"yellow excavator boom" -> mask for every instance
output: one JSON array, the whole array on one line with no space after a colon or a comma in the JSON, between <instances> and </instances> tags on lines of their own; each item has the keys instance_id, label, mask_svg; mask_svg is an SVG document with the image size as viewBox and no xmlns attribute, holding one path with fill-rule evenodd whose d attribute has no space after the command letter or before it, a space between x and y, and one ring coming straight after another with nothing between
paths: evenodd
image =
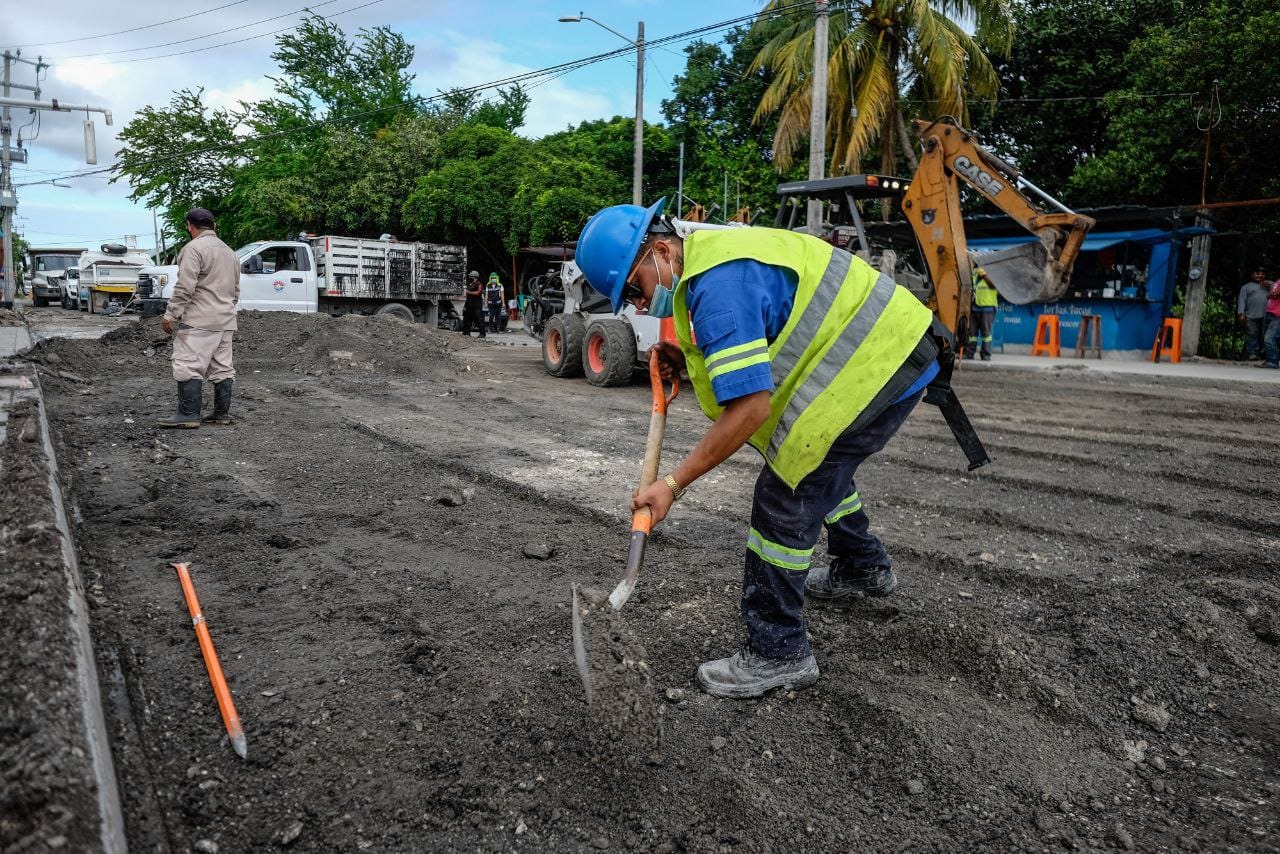
<instances>
[{"instance_id":1,"label":"yellow excavator boom","mask_svg":"<svg viewBox=\"0 0 1280 854\"><path fill-rule=\"evenodd\" d=\"M960 203L960 179L1038 238L1035 242L983 255L981 266L1002 297L1014 304L1054 301L1066 291L1071 271L1086 234L1094 226L1094 219L1074 212L1027 180L1016 168L980 146L974 136L948 116L932 122L916 122L923 149L919 165L902 202L903 212L913 228L933 284L933 302L940 321L963 338L966 333L971 305L972 271Z\"/></svg>"}]
</instances>

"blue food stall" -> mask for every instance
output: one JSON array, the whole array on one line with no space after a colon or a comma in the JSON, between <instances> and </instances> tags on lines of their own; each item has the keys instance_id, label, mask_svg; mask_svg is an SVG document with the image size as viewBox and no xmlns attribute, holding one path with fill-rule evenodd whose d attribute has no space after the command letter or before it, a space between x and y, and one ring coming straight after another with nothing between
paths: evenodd
<instances>
[{"instance_id":1,"label":"blue food stall","mask_svg":"<svg viewBox=\"0 0 1280 854\"><path fill-rule=\"evenodd\" d=\"M1159 226L1117 229L1103 221L1086 237L1064 296L1054 303L1015 305L1001 299L993 334L993 344L1016 353L1030 351L1040 314L1058 314L1062 348L1074 347L1083 315L1100 316L1102 350L1111 354L1149 352L1165 317L1170 316L1179 275L1185 280L1185 269L1179 272L1185 241L1210 229L1162 221ZM1026 233L1018 235L971 237L968 244L980 265L983 253L1030 242L1036 238Z\"/></svg>"},{"instance_id":2,"label":"blue food stall","mask_svg":"<svg viewBox=\"0 0 1280 854\"><path fill-rule=\"evenodd\" d=\"M993 333L993 345L1003 352L1029 353L1040 314L1059 315L1060 341L1064 353L1075 347L1083 315L1100 316L1102 349L1107 356L1148 354L1165 317L1170 316L1178 283L1186 283L1188 239L1213 230L1192 225L1192 218L1179 209L1119 206L1081 211L1098 221L1086 238L1064 295L1057 302L1016 305L1001 299ZM969 248L980 265L982 254L1032 242L1035 238L1005 215L976 215L966 217L965 226ZM905 252L909 268L920 269L918 249L908 225L893 222L866 224L873 244Z\"/></svg>"}]
</instances>

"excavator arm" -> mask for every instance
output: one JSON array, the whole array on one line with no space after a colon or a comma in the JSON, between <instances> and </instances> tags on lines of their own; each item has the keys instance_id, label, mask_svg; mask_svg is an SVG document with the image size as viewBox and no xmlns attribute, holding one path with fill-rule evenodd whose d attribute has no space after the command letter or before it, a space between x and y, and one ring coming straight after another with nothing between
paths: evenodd
<instances>
[{"instance_id":1,"label":"excavator arm","mask_svg":"<svg viewBox=\"0 0 1280 854\"><path fill-rule=\"evenodd\" d=\"M948 116L933 122L916 122L923 149L919 166L902 203L904 214L912 226L933 284L933 307L941 321L965 340L971 303L972 271L960 203L960 179L1038 238L1036 242L983 255L982 267L997 290L1010 303L1051 302L1065 293L1076 256L1095 220L1072 211L1027 180L1018 170L979 145L974 137Z\"/></svg>"}]
</instances>

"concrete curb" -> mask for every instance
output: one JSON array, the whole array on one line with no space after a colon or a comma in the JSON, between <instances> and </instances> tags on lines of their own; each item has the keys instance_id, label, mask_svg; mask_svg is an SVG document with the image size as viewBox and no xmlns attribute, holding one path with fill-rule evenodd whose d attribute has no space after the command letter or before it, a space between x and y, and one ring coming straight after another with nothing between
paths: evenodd
<instances>
[{"instance_id":1,"label":"concrete curb","mask_svg":"<svg viewBox=\"0 0 1280 854\"><path fill-rule=\"evenodd\" d=\"M35 389L44 452L48 463L50 492L55 514L55 527L60 535L75 651L77 688L81 701L86 740L89 748L97 794L102 851L108 854L124 854L127 850L125 827L116 774L102 704L102 697L88 621L88 609L74 544L62 498L51 431L37 371Z\"/></svg>"}]
</instances>

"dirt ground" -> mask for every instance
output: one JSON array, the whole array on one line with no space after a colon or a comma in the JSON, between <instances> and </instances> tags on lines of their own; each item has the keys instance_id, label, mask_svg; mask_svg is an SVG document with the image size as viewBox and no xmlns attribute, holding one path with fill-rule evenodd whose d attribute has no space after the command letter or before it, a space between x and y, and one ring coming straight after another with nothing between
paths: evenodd
<instances>
[{"instance_id":1,"label":"dirt ground","mask_svg":"<svg viewBox=\"0 0 1280 854\"><path fill-rule=\"evenodd\" d=\"M901 587L888 601L809 607L810 630L824 675L814 689L744 702L709 699L692 682L699 661L733 652L740 638L736 604L756 457L745 451L695 487L653 539L639 589L624 613L646 649L663 708L661 745L615 736L588 713L570 649L570 583L610 588L626 557L628 495L637 476L649 403L646 387L601 390L544 375L535 349L481 345L392 320L246 316L240 333L235 427L159 433L148 420L174 404L163 335L152 320L119 329L100 341L52 341L37 347L88 587L132 850L605 851L1280 851L1280 530L1273 442L1280 402L1269 390L1055 373L964 371L957 385L997 464L970 476L937 411L924 406L857 480L873 520L895 559ZM247 763L229 750L169 561L188 561L249 738ZM672 407L667 459L687 451L706 426L689 394Z\"/></svg>"},{"instance_id":2,"label":"dirt ground","mask_svg":"<svg viewBox=\"0 0 1280 854\"><path fill-rule=\"evenodd\" d=\"M0 657L0 850L7 852L49 850L62 847L75 851L90 851L98 841L96 787L84 731L83 711L74 676L76 662L59 533L56 527L47 463L35 400L25 400L9 411L5 439L0 449L0 480L9 499L0 506Z\"/></svg>"}]
</instances>

